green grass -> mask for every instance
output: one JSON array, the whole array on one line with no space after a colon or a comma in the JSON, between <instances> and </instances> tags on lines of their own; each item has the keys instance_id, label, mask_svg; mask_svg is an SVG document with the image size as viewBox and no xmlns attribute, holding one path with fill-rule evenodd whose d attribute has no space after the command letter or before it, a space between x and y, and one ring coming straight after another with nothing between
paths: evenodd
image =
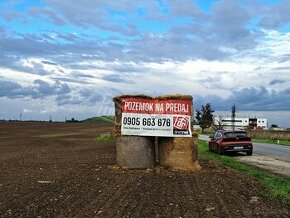
<instances>
[{"instance_id":1,"label":"green grass","mask_svg":"<svg viewBox=\"0 0 290 218\"><path fill-rule=\"evenodd\" d=\"M272 198L276 198L280 199L284 202L290 202L290 181L267 173L262 172L246 164L238 162L237 160L232 157L223 155L218 155L212 152L208 152L208 144L206 141L200 140L199 139L198 144L199 154L203 157L212 159L217 161L221 163L226 166L233 168L244 173L261 181L267 188L266 195Z\"/></svg>"},{"instance_id":2,"label":"green grass","mask_svg":"<svg viewBox=\"0 0 290 218\"><path fill-rule=\"evenodd\" d=\"M286 140L269 139L259 138L253 138L252 140L253 142L264 143L276 144L290 146L290 141Z\"/></svg>"},{"instance_id":3,"label":"green grass","mask_svg":"<svg viewBox=\"0 0 290 218\"><path fill-rule=\"evenodd\" d=\"M114 123L115 117L113 116L102 116L98 117L95 117L89 118L85 120L84 120L81 122L88 123Z\"/></svg>"},{"instance_id":4,"label":"green grass","mask_svg":"<svg viewBox=\"0 0 290 218\"><path fill-rule=\"evenodd\" d=\"M104 134L100 134L96 139L96 141L101 142L112 142L114 140L111 134L112 133L102 133Z\"/></svg>"}]
</instances>

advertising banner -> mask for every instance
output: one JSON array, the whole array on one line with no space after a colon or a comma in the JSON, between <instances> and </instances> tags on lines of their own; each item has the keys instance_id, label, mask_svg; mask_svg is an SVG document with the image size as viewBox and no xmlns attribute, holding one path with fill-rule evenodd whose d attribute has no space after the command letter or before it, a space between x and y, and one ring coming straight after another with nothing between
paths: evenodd
<instances>
[{"instance_id":1,"label":"advertising banner","mask_svg":"<svg viewBox=\"0 0 290 218\"><path fill-rule=\"evenodd\" d=\"M192 101L185 100L172 99L168 100L148 99L138 98L126 98L122 100L122 114L121 133L124 135L156 136L171 137L191 137L191 127L192 105Z\"/></svg>"}]
</instances>

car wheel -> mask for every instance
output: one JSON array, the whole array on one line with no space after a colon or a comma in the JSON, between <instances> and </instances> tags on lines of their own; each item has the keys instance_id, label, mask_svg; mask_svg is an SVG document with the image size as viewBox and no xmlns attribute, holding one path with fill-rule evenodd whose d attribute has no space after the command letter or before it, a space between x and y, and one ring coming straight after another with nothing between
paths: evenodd
<instances>
[{"instance_id":1,"label":"car wheel","mask_svg":"<svg viewBox=\"0 0 290 218\"><path fill-rule=\"evenodd\" d=\"M251 156L253 154L253 150L249 151L248 151L245 153L249 156Z\"/></svg>"}]
</instances>

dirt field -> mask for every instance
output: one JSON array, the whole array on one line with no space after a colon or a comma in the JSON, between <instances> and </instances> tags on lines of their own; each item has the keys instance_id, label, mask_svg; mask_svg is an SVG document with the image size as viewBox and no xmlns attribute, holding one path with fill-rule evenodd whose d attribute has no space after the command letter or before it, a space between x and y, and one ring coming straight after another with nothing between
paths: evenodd
<instances>
[{"instance_id":1,"label":"dirt field","mask_svg":"<svg viewBox=\"0 0 290 218\"><path fill-rule=\"evenodd\" d=\"M171 172L165 169L145 170L122 170L115 166L115 147L114 142L97 142L94 138L100 133L110 131L112 127L93 124L36 123L0 123L0 217L7 217L255 217L290 217L290 206L281 204L278 200L270 200L263 196L264 188L261 184L233 170L219 165L214 162L206 160L200 160L202 171L194 173Z\"/></svg>"}]
</instances>

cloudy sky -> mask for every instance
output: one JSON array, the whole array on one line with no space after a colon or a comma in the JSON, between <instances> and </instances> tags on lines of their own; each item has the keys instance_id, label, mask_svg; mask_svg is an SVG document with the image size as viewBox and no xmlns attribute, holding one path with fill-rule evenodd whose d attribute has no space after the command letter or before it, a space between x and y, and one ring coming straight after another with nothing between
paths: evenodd
<instances>
[{"instance_id":1,"label":"cloudy sky","mask_svg":"<svg viewBox=\"0 0 290 218\"><path fill-rule=\"evenodd\" d=\"M0 0L0 119L18 119L21 113L23 119L41 119L48 120L50 115L55 121L73 117L79 119L102 114L112 114L113 108L111 97L122 94L137 94L142 93L155 96L163 94L180 93L193 95L195 106L210 102L215 110L226 111L235 103L239 111L290 111L290 0L124 0L33 0Z\"/></svg>"}]
</instances>

